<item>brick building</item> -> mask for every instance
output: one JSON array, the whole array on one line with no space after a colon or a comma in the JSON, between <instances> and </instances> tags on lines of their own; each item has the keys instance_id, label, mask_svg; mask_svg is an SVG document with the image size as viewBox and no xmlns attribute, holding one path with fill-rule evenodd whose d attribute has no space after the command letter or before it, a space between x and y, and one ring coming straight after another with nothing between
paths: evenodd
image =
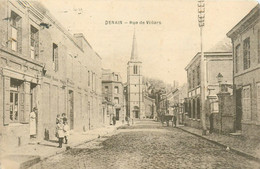
<instances>
[{"instance_id":1,"label":"brick building","mask_svg":"<svg viewBox=\"0 0 260 169\"><path fill-rule=\"evenodd\" d=\"M209 104L208 111L204 113L206 113L206 118L207 122L209 113L218 113L218 105L217 101L218 99L216 94L219 92L219 84L216 76L220 73L223 75L223 79L224 83L233 85L232 76L232 53L230 40L224 38L224 40L216 44L213 48L206 52L204 54L206 65L205 71L206 75L206 94L207 100ZM201 57L200 53L197 53L186 67L188 84L187 88L187 98L185 102L185 109L187 116L185 119L185 124L197 128L202 128L201 121L201 99L202 99L200 94L201 90L200 83L201 85L201 76L202 76L200 67L201 61L200 57Z\"/></svg>"},{"instance_id":2,"label":"brick building","mask_svg":"<svg viewBox=\"0 0 260 169\"><path fill-rule=\"evenodd\" d=\"M107 120L106 124L108 124L110 123L112 119L111 119L113 115L115 116L117 121L121 121L125 119L125 115L124 96L124 89L122 81L122 79L119 73L115 72L110 71L112 70L107 69L103 69L102 74L102 94L103 98L107 103L108 104L112 106L112 109L108 108L107 109L106 115Z\"/></svg>"},{"instance_id":3,"label":"brick building","mask_svg":"<svg viewBox=\"0 0 260 169\"><path fill-rule=\"evenodd\" d=\"M92 48L82 34L78 34L72 35L66 31L44 6L35 1L19 1L8 0L6 1L0 1L0 14L1 18L0 23L0 113L0 138L1 146L5 148L19 146L30 142L30 119L29 115L33 108L37 106L36 123L36 134L33 139L55 139L55 135L56 115L63 113L67 114L69 124L72 130L77 131L84 131L98 126L102 123L101 94L101 58Z\"/></svg>"},{"instance_id":4,"label":"brick building","mask_svg":"<svg viewBox=\"0 0 260 169\"><path fill-rule=\"evenodd\" d=\"M255 136L259 137L260 131L260 74L260 20L260 6L259 4L251 10L246 16L227 33L228 37L232 38L233 51L233 55L234 89L234 93L236 112L236 130L242 130L242 134L248 136Z\"/></svg>"}]
</instances>

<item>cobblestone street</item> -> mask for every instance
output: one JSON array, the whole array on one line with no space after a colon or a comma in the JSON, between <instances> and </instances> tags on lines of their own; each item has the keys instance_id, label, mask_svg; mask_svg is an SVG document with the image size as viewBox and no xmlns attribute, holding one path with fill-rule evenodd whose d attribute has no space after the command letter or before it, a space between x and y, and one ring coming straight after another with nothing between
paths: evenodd
<instances>
[{"instance_id":1,"label":"cobblestone street","mask_svg":"<svg viewBox=\"0 0 260 169\"><path fill-rule=\"evenodd\" d=\"M237 168L260 168L259 164L224 149L223 148L213 144L175 128L169 127L162 127L160 123L149 121L142 121L133 126L122 127L110 135L102 137L94 141L90 142L65 152L67 153L57 155L46 160L37 165L37 168L48 169L74 169L78 168L105 169L127 169L150 168Z\"/></svg>"}]
</instances>

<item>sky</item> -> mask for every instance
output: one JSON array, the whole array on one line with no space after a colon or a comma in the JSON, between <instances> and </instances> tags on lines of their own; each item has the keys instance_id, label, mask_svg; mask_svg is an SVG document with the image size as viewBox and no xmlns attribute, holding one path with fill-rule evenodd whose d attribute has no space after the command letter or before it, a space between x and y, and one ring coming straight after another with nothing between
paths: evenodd
<instances>
[{"instance_id":1,"label":"sky","mask_svg":"<svg viewBox=\"0 0 260 169\"><path fill-rule=\"evenodd\" d=\"M185 68L190 61L200 50L200 30L198 24L198 9L196 0L72 0L39 0L52 14L71 34L82 32L93 48L102 58L102 67L116 72L120 72L124 82L126 82L127 62L130 60L132 47L133 33L135 28L138 55L143 64L142 69L144 76L160 79L167 83L172 84L174 80L179 82L179 84L186 83L186 73ZM204 49L207 50L226 37L226 33L234 27L258 2L254 0L205 0L205 25L203 29L204 41ZM105 24L109 21L117 21L123 24ZM147 24L146 21L153 21L154 24ZM133 24L129 22L136 22L139 24Z\"/></svg>"}]
</instances>

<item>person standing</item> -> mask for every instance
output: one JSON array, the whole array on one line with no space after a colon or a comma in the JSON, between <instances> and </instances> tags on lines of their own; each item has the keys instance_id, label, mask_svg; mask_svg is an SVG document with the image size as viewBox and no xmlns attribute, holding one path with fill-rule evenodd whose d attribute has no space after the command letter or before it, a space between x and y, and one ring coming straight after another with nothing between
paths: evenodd
<instances>
[{"instance_id":1,"label":"person standing","mask_svg":"<svg viewBox=\"0 0 260 169\"><path fill-rule=\"evenodd\" d=\"M57 114L56 119L56 126L58 124L61 118L60 119L60 114Z\"/></svg>"},{"instance_id":2,"label":"person standing","mask_svg":"<svg viewBox=\"0 0 260 169\"><path fill-rule=\"evenodd\" d=\"M173 117L174 126L176 127L177 123L177 119L175 115Z\"/></svg>"},{"instance_id":3,"label":"person standing","mask_svg":"<svg viewBox=\"0 0 260 169\"><path fill-rule=\"evenodd\" d=\"M65 144L68 144L68 140L69 132L70 129L67 121L65 121L64 124L64 129L63 127L64 133Z\"/></svg>"},{"instance_id":4,"label":"person standing","mask_svg":"<svg viewBox=\"0 0 260 169\"><path fill-rule=\"evenodd\" d=\"M116 125L116 118L114 114L112 120L113 118L113 125Z\"/></svg>"},{"instance_id":5,"label":"person standing","mask_svg":"<svg viewBox=\"0 0 260 169\"><path fill-rule=\"evenodd\" d=\"M34 137L36 134L36 123L37 113L37 109L35 106L32 111L31 113L30 111L30 123L29 121L30 127L30 137Z\"/></svg>"},{"instance_id":6,"label":"person standing","mask_svg":"<svg viewBox=\"0 0 260 169\"><path fill-rule=\"evenodd\" d=\"M67 122L67 117L65 113L62 113L62 119L64 123Z\"/></svg>"},{"instance_id":7,"label":"person standing","mask_svg":"<svg viewBox=\"0 0 260 169\"><path fill-rule=\"evenodd\" d=\"M62 145L64 137L64 126L63 121L64 120L60 119L58 124L57 125L56 129L57 131L58 141L59 145L58 148L62 148Z\"/></svg>"},{"instance_id":8,"label":"person standing","mask_svg":"<svg viewBox=\"0 0 260 169\"><path fill-rule=\"evenodd\" d=\"M213 124L214 120L213 117L213 113L210 113L209 119L210 123L210 128L209 132L210 134L213 133L213 127L214 129Z\"/></svg>"}]
</instances>

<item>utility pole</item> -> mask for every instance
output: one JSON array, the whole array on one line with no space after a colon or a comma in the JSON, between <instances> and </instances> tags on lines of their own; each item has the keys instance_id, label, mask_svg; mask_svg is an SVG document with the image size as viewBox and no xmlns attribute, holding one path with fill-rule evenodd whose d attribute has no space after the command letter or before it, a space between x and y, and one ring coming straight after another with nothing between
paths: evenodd
<instances>
[{"instance_id":1,"label":"utility pole","mask_svg":"<svg viewBox=\"0 0 260 169\"><path fill-rule=\"evenodd\" d=\"M202 135L206 135L206 129L207 131L206 124L206 107L205 107L207 85L206 86L207 81L206 76L206 67L204 55L203 46L203 28L205 24L204 25L205 19L205 1L203 0L198 0L198 22L200 29L200 33L201 51L201 66L200 64L201 70L201 107L201 118L202 126L203 132L202 130Z\"/></svg>"}]
</instances>

